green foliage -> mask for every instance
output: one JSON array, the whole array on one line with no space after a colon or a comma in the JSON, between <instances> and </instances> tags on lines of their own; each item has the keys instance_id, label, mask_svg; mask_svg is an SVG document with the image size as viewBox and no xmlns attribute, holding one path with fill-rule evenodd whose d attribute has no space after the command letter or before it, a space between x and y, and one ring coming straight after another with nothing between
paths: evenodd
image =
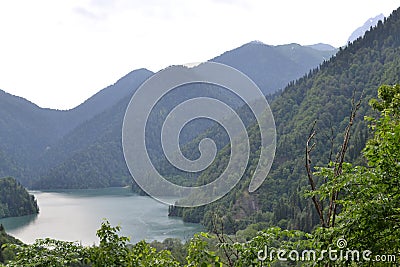
<instances>
[{"instance_id":1,"label":"green foliage","mask_svg":"<svg viewBox=\"0 0 400 267\"><path fill-rule=\"evenodd\" d=\"M209 240L212 238L210 234L204 233L199 233L194 236L191 240L188 247L187 266L188 267L222 267L222 263L221 258L217 255L216 251L210 249L210 245Z\"/></svg>"},{"instance_id":2,"label":"green foliage","mask_svg":"<svg viewBox=\"0 0 400 267\"><path fill-rule=\"evenodd\" d=\"M170 251L172 256L182 265L186 262L187 252L188 243L182 243L182 240L178 238L168 238L161 242L157 241L151 241L150 246L154 248L159 252L165 250Z\"/></svg>"},{"instance_id":3,"label":"green foliage","mask_svg":"<svg viewBox=\"0 0 400 267\"><path fill-rule=\"evenodd\" d=\"M97 232L100 242L99 246L90 247L90 266L130 266L134 267L169 266L179 266L179 264L172 256L170 251L164 250L158 251L145 242L141 241L133 245L128 244L129 238L123 236L119 236L118 233L120 230L120 226L112 227L108 221L104 221L101 227Z\"/></svg>"},{"instance_id":4,"label":"green foliage","mask_svg":"<svg viewBox=\"0 0 400 267\"><path fill-rule=\"evenodd\" d=\"M318 195L322 199L331 197L332 189L340 193L340 198L337 202L340 206L340 212L337 217L337 224L329 229L318 228L315 242L321 247L325 247L334 240L342 237L346 239L348 247L352 249L372 251L373 255L400 255L400 227L400 113L400 85L390 86L384 85L379 88L378 93L379 100L371 100L370 105L381 114L377 119L366 117L371 124L373 135L368 141L362 153L367 161L368 166L353 166L347 163L343 165L343 174L335 178L333 168L319 168L317 174L327 180L314 194Z\"/></svg>"},{"instance_id":5,"label":"green foliage","mask_svg":"<svg viewBox=\"0 0 400 267\"><path fill-rule=\"evenodd\" d=\"M150 267L165 266L172 267L181 265L172 257L171 252L164 250L158 252L148 244L143 241L133 245L128 244L129 238L117 235L120 229L120 226L112 227L108 221L104 221L97 232L100 242L98 246L85 247L77 242L69 242L50 239L38 239L33 245L19 244L7 244L3 246L15 252L15 258L7 262L7 267L26 266L69 266L73 267L78 266L88 266L101 267L105 266Z\"/></svg>"},{"instance_id":6,"label":"green foliage","mask_svg":"<svg viewBox=\"0 0 400 267\"><path fill-rule=\"evenodd\" d=\"M120 226L112 227L108 221L104 221L101 226L101 228L97 231L97 235L100 239L100 243L98 247L93 247L91 255L91 262L96 266L118 266L122 265L125 261L129 252L127 247L127 243L130 239L126 237L121 237L117 234L120 230Z\"/></svg>"},{"instance_id":7,"label":"green foliage","mask_svg":"<svg viewBox=\"0 0 400 267\"><path fill-rule=\"evenodd\" d=\"M29 194L26 190L21 184L11 177L5 178L0 178L0 218L22 216L26 215L35 214L39 212L38 206L34 196Z\"/></svg>"},{"instance_id":8,"label":"green foliage","mask_svg":"<svg viewBox=\"0 0 400 267\"><path fill-rule=\"evenodd\" d=\"M352 239L366 246L373 248L376 253L400 253L400 244L398 241L400 238L400 168L400 85L394 86L383 86L379 88L378 93L380 101L371 101L371 105L381 113L378 119L366 118L372 123L371 127L374 131L374 135L368 142L363 152L366 159L367 159L369 168L356 169L356 173L350 176L352 194L345 198L343 213L343 217L350 217L345 219L347 232Z\"/></svg>"},{"instance_id":9,"label":"green foliage","mask_svg":"<svg viewBox=\"0 0 400 267\"><path fill-rule=\"evenodd\" d=\"M211 214L220 212L234 219L233 229L242 230L248 225L264 221L270 226L279 226L286 229L298 229L311 232L320 220L314 210L312 202L304 198L304 190L309 188L304 167L304 150L311 125L316 121L316 148L313 152L313 165L318 166L325 166L334 159L343 140L343 132L348 123L353 93L357 100L363 93L363 100L352 128L350 145L345 161L363 165L366 161L360 156L370 134L366 123L362 118L373 114L367 103L372 98L376 98L376 89L382 84L392 84L399 83L400 71L400 17L398 9L385 22L380 24L361 38L342 49L332 58L324 63L320 67L294 82L289 83L280 96L276 97L270 104L275 120L277 132L277 150L272 168L261 188L248 196L246 186L256 163L257 139L250 139L252 149L250 163L242 180L230 193L218 201L204 208L173 210L174 214L181 216L184 220L200 222L207 226L211 225ZM198 179L202 182L213 179L229 159L229 151L222 149L213 163ZM253 127L248 127L250 135L255 135L258 131Z\"/></svg>"},{"instance_id":10,"label":"green foliage","mask_svg":"<svg viewBox=\"0 0 400 267\"><path fill-rule=\"evenodd\" d=\"M362 166L354 167L350 164L344 162L342 174L338 176L334 173L335 165L331 165L327 168L318 168L315 174L324 178L327 182L321 184L318 190L310 193L309 196L318 195L321 200L329 198L333 188L340 193L341 211L338 216L337 223L334 227L326 228L319 227L311 234L295 230L283 230L277 227L271 227L258 232L250 231L250 235L255 235L244 242L238 242L223 233L214 235L206 233L196 234L186 246L186 261L177 261L172 253L164 249L182 248L182 244L178 244L172 240L158 244L166 244L158 249L143 241L133 245L128 244L129 239L118 235L120 226L113 227L105 220L97 233L100 240L100 245L86 248L76 243L58 241L49 239L36 241L34 245L6 245L17 252L14 260L9 261L7 266L181 266L190 267L235 266L239 267L260 266L354 266L366 265L370 267L370 262L354 260L340 256L335 260L322 251L334 251L334 255L339 255L337 242L344 237L348 243L341 249L357 250L361 252L372 250L372 257L378 255L398 255L399 251L399 190L397 185L400 173L397 169L400 151L398 138L400 119L400 111L395 105L382 102L373 102L384 106L378 119L368 119L373 122L374 135L367 143L364 153L367 159L372 159L368 167ZM396 92L390 101L395 102L400 92L400 86L391 87ZM388 263L373 262L373 266L387 266ZM266 225L254 224L251 229L255 230ZM394 165L386 164L387 160L394 160ZM389 87L382 86L380 92ZM244 230L238 236L243 236Z\"/></svg>"},{"instance_id":11,"label":"green foliage","mask_svg":"<svg viewBox=\"0 0 400 267\"><path fill-rule=\"evenodd\" d=\"M2 224L0 224L0 264L8 261L14 258L15 252L5 247L3 247L3 245L8 244L22 244L20 241L11 236L6 233L4 228Z\"/></svg>"},{"instance_id":12,"label":"green foliage","mask_svg":"<svg viewBox=\"0 0 400 267\"><path fill-rule=\"evenodd\" d=\"M317 196L323 202L331 198L334 191L339 193L339 197L336 202L339 206L336 224L331 224L326 227L318 227L314 230L312 235L300 231L288 230L272 227L260 232L246 242L235 242L231 241L219 244L219 254L223 248L227 255L233 255L230 266L289 266L293 265L328 266L387 266L391 264L399 263L400 249L400 223L400 193L399 189L400 169L400 86L381 86L378 91L379 100L370 101L372 106L381 113L377 119L368 117L373 133L362 152L369 166L355 166L344 162L341 167L342 171L340 175L336 174L337 165L332 163L327 167L316 168L315 175L322 177L318 190L306 193L308 197ZM362 254L371 250L371 254L367 254L371 261L364 260ZM390 262L376 262L375 260L383 257ZM339 241L345 242L343 246L339 247ZM196 247L206 247L206 243Z\"/></svg>"},{"instance_id":13,"label":"green foliage","mask_svg":"<svg viewBox=\"0 0 400 267\"><path fill-rule=\"evenodd\" d=\"M157 250L144 241L140 241L132 247L130 252L126 261L127 264L122 266L130 266L134 267L136 266L141 267L145 267L150 266L148 267L166 266L177 267L181 264L172 256L170 251L166 250L162 250L157 253Z\"/></svg>"},{"instance_id":14,"label":"green foliage","mask_svg":"<svg viewBox=\"0 0 400 267\"><path fill-rule=\"evenodd\" d=\"M300 231L292 230L283 230L277 227L272 227L258 233L256 236L247 242L241 243L235 243L230 246L236 250L240 256L235 262L235 266L241 267L254 266L266 266L265 263L274 266L278 266L283 261L278 258L279 250L285 250L286 254L281 254L282 257L293 263L296 261L296 257L292 258L287 252L292 251L297 251L301 252L303 250L310 249L312 244L312 235Z\"/></svg>"},{"instance_id":15,"label":"green foliage","mask_svg":"<svg viewBox=\"0 0 400 267\"><path fill-rule=\"evenodd\" d=\"M65 242L48 239L36 241L33 245L9 245L5 247L16 251L15 259L8 262L8 266L126 266L229 266L260 266L264 263L279 266L284 264L267 256L263 263L257 258L261 255L265 256L265 248L304 251L313 248L319 251L337 248L336 242L343 237L347 242L346 248L372 251L374 255L396 255L400 260L400 181L400 86L381 86L378 92L379 100L370 100L371 105L380 113L376 119L366 105L361 106L359 114L368 116L372 131L371 136L366 130L365 122L356 123L353 134L354 142L346 159L354 164L344 163L341 175L334 173L335 165L315 169L320 177L318 190L311 192L307 196L318 195L322 200L330 198L333 191L339 192L337 203L339 207L334 227L314 227L318 223L309 200L300 199L307 184L304 178L304 146L310 125L316 120L319 133L317 140L318 145L314 155L319 166L326 166L338 150L337 141L343 140L343 135L339 134L347 125L353 91L358 96L362 88L367 100L376 96L375 88L384 83L396 83L400 74L400 9L392 14L385 24L381 23L363 37L340 51L338 55L296 82L291 83L272 104L279 136L277 156L271 174L258 192L252 195L246 192L250 176L256 163L257 147L257 138L252 139L252 157L244 178L238 186L222 199L205 207L190 209L170 209L171 214L182 216L187 220L200 221L210 228L214 227L212 221L217 213L228 231L233 233L240 229L245 242L238 242L210 234L198 234L186 244L187 252L184 259L177 260L172 253L162 248L156 249L143 241L133 245L128 243L129 239L118 235L119 227L113 227L105 221L97 233L100 240L99 245L86 248L77 243ZM226 146L219 154L213 165L199 177L198 182L203 183L215 178L215 171L225 164L230 151ZM356 263L345 260L333 262L325 258L323 261L307 264L338 266L372 265L379 266L376 262ZM251 135L257 136L257 128L253 125L248 128ZM303 229L313 234L292 230L283 230L280 228ZM296 261L289 261L286 265L296 265ZM266 227L265 231L257 232L259 227ZM281 227L266 228L276 224ZM354 162L366 163L358 166ZM79 164L69 166L83 166Z\"/></svg>"},{"instance_id":16,"label":"green foliage","mask_svg":"<svg viewBox=\"0 0 400 267\"><path fill-rule=\"evenodd\" d=\"M17 177L25 186L43 189L70 188L87 188L128 185L130 176L124 162L120 140L121 134L121 124L130 98L139 85L153 73L145 69L140 69L131 72L112 85L102 90L74 109L65 111L46 109L41 108L24 99L0 91L0 162L0 176L10 176ZM212 60L235 67L246 74L257 83L265 94L269 94L285 86L288 82L301 76L310 69L315 67L325 59L330 57L337 51L319 51L314 49L293 44L278 47L274 47L258 43L249 43L215 58ZM153 135L149 147L150 154L160 154L161 149L153 146L159 136ZM193 138L200 132L192 132L184 138L187 142ZM178 96L180 100L188 96L185 92ZM202 133L208 127L200 129ZM275 62L280 62L278 69Z\"/></svg>"},{"instance_id":17,"label":"green foliage","mask_svg":"<svg viewBox=\"0 0 400 267\"><path fill-rule=\"evenodd\" d=\"M55 240L47 238L48 239L38 239L33 245L5 245L16 252L15 259L8 262L7 267L28 266L52 266L56 267L69 266L86 266L84 262L88 262L88 256L90 255L88 249L83 247L78 243Z\"/></svg>"}]
</instances>

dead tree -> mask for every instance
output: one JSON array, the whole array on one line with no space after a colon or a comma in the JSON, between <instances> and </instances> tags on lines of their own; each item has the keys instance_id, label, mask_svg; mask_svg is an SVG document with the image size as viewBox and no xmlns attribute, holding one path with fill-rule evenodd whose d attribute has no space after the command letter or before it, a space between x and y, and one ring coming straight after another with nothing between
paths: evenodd
<instances>
[{"instance_id":1,"label":"dead tree","mask_svg":"<svg viewBox=\"0 0 400 267\"><path fill-rule=\"evenodd\" d=\"M353 92L351 113L350 114L349 121L345 129L344 134L344 138L342 144L334 162L334 172L333 180L341 175L346 153L348 148L351 135L351 127L353 126L357 111L359 110L361 104L362 94L360 98L356 104L355 99L355 92ZM333 189L330 193L330 197L328 201L328 209L325 213L322 203L315 194L312 198L316 211L319 217L321 226L326 228L327 227L334 227L337 210L337 202L339 195L339 191ZM314 121L306 143L306 156L305 160L306 160L305 166L312 193L313 191L314 193L317 189L316 183L314 178L311 157L311 153L317 144L313 141L317 133L315 127L317 121ZM333 149L333 145L331 149Z\"/></svg>"}]
</instances>

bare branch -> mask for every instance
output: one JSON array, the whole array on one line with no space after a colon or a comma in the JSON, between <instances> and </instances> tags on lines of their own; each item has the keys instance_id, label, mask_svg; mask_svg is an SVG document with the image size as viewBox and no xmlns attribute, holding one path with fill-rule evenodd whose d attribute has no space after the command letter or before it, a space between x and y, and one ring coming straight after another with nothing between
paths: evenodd
<instances>
[{"instance_id":1,"label":"bare branch","mask_svg":"<svg viewBox=\"0 0 400 267\"><path fill-rule=\"evenodd\" d=\"M345 130L344 139L340 150L336 158L334 169L334 179L342 174L343 163L344 161L345 155L347 151L351 135L351 128L353 125L356 115L356 114L360 107L363 96L363 91L356 105L355 100L355 91L354 89L352 99L352 105L351 112L348 125L347 125ZM330 226L330 221L332 218L332 228L335 224L335 222L337 207L336 203L338 198L339 191L333 190L331 194L331 199L329 205L327 220L327 225Z\"/></svg>"},{"instance_id":2,"label":"bare branch","mask_svg":"<svg viewBox=\"0 0 400 267\"><path fill-rule=\"evenodd\" d=\"M316 131L314 129L316 124L316 120L314 122L307 140L306 145L306 162L305 166L307 171L308 178L311 188L312 192L316 190L316 186L312 172L311 165L311 158L310 154L311 152L314 148L316 144L314 142L310 147L310 143L316 135ZM316 197L315 195L311 197L313 202L320 219L321 225L324 227L326 227L324 218L322 206L320 202Z\"/></svg>"},{"instance_id":3,"label":"bare branch","mask_svg":"<svg viewBox=\"0 0 400 267\"><path fill-rule=\"evenodd\" d=\"M227 244L226 236L224 233L224 224L221 219L220 223L221 225L221 230L218 229L218 224L217 219L218 221L218 215L216 214L215 213L214 218L212 221L214 233L216 234L219 244L222 245L222 249L225 256L227 260L228 261L227 266L234 266L234 260L232 259L232 255L234 255L237 259L239 255L237 252L233 251L228 251L227 247L223 244Z\"/></svg>"}]
</instances>

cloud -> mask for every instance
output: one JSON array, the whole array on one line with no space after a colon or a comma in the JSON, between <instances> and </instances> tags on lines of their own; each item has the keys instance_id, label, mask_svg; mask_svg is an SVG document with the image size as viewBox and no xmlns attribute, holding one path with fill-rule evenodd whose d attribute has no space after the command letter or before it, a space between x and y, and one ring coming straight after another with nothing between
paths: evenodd
<instances>
[{"instance_id":1,"label":"cloud","mask_svg":"<svg viewBox=\"0 0 400 267\"><path fill-rule=\"evenodd\" d=\"M328 6L317 0L307 0L303 2L288 0L273 1L257 0L202 0L82 0L68 1L38 0L0 1L0 31L2 35L2 41L0 45L0 87L14 94L23 96L44 107L70 108L78 104L98 90L114 82L123 75L136 68L144 67L156 71L169 65L203 61L253 40L258 40L271 45L295 42L302 44L309 44L322 42L337 46L343 45L352 31L364 23L366 19L381 13L387 14L398 6L398 0L387 0L379 2L375 0L365 0L366 4L344 0L339 0ZM69 94L65 97L49 95L53 92ZM345 3L346 9L341 8Z\"/></svg>"}]
</instances>

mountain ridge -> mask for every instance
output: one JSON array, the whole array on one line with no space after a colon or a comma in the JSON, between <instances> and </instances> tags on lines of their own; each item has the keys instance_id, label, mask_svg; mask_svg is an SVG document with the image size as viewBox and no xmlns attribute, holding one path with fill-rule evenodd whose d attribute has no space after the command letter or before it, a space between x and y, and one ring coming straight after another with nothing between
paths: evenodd
<instances>
[{"instance_id":1,"label":"mountain ridge","mask_svg":"<svg viewBox=\"0 0 400 267\"><path fill-rule=\"evenodd\" d=\"M111 120L112 111L100 114L90 122L80 126L75 130L81 132L71 133L63 139L64 145L60 145L58 149L50 152L42 158L42 162L46 162L51 163L46 170L42 170L40 175L42 180L35 183L35 188L63 185L69 186L61 180L59 183L50 183L51 177L63 177L63 179L68 179L63 173L75 174L69 170L84 170L80 164L83 158L94 160L89 165L84 171L86 177L92 181L90 187L96 187L93 176L99 175L102 181L98 186L103 186L107 184L105 174L113 181L117 180L113 172L107 171L100 175L97 173L101 167L102 157L96 157L93 151L94 147L98 147L99 151L103 151L102 146L108 147L113 155L120 160L111 165L115 166L114 173L121 176L121 181L126 181L126 177L129 176L122 155L122 150L119 145L120 141L122 121L124 114L124 110L121 106L126 107L129 101L121 100L118 105L111 108L120 115L114 114ZM211 60L236 67L243 72L256 81L263 92L267 92L268 81L261 79L257 79L258 73L263 73L268 72L259 60L252 61L258 58L259 53L267 50L269 54L274 53L276 58L285 59L286 65L295 65L297 72L293 72L290 77L282 81L278 86L284 86L292 80L298 77L299 73L298 69L302 69L301 73L303 74L309 71L308 65L297 64L293 59L283 55L285 52L267 45L257 42L250 42L238 48L228 51L217 57ZM322 58L316 60L317 56L313 56L309 55L310 48L299 48L294 53L302 53L306 50L305 57L309 56L312 60L310 64L315 67L322 62ZM81 186L86 183L83 181L80 183L73 182L70 186ZM275 81L280 72L274 69L273 79ZM241 66L237 62L243 60L245 57L246 66ZM84 178L81 173L76 172L75 176L82 180ZM108 139L99 133L109 132ZM90 142L88 138L83 137L87 135L93 137ZM238 59L235 55L240 54L244 58ZM320 54L319 50L314 53ZM88 134L91 132L95 134Z\"/></svg>"},{"instance_id":2,"label":"mountain ridge","mask_svg":"<svg viewBox=\"0 0 400 267\"><path fill-rule=\"evenodd\" d=\"M7 155L7 158L18 166L13 166L9 168L10 172L0 171L5 176L11 176L16 177L25 185L29 185L29 180L38 175L41 155L47 151L79 125L94 118L98 114L110 108L119 98L123 98L150 76L153 73L144 69L140 69L131 72L126 75L113 84L103 89L80 105L68 111L58 110L43 108L21 97L12 95L0 90L0 151ZM11 171L14 169L18 169L18 171Z\"/></svg>"},{"instance_id":3,"label":"mountain ridge","mask_svg":"<svg viewBox=\"0 0 400 267\"><path fill-rule=\"evenodd\" d=\"M321 51L296 44L289 44L273 46L257 41L251 41L231 50L225 52L220 55L208 60L228 65L237 69L249 76L260 88L264 95L272 94L277 90L283 88L291 81L300 77L310 70L316 67L324 61L328 59L336 53L336 49L329 51ZM304 59L304 61L296 61L293 55ZM297 47L296 51L290 51L289 47ZM274 62L275 64L268 65L266 62ZM259 69L253 69L253 66L260 66ZM286 73L280 76L276 73ZM289 51L294 53L288 53Z\"/></svg>"},{"instance_id":4,"label":"mountain ridge","mask_svg":"<svg viewBox=\"0 0 400 267\"><path fill-rule=\"evenodd\" d=\"M308 45L306 46L317 50L324 51L328 51L338 49L329 44L322 43L318 43L316 44Z\"/></svg>"},{"instance_id":5,"label":"mountain ridge","mask_svg":"<svg viewBox=\"0 0 400 267\"><path fill-rule=\"evenodd\" d=\"M219 215L226 231L232 233L245 228L251 224L262 224L264 228L270 226L278 226L285 229L297 229L309 231L320 222L310 199L305 199L304 192L310 189L304 165L306 141L315 122L316 135L313 140L316 144L312 154L312 166L327 166L328 162L334 159L343 141L343 132L349 121L353 96L355 102L362 97L362 101L352 127L350 143L345 161L353 163L363 163L361 152L369 135L367 124L363 119L365 115L375 116L368 105L369 99L377 97L377 88L383 84L393 84L400 83L400 7L384 22L379 23L354 42L343 48L333 57L318 68L294 82L290 83L270 105L275 119L277 134L277 145L276 154L271 171L261 187L254 194L249 194L247 190L251 175L256 163L256 153L252 153L249 165L244 176L238 186L221 199L205 207L189 209L170 209L170 215L179 216L189 222L200 222L212 231L214 216ZM229 160L229 153L223 150L216 158L213 165L199 177L200 184L208 183L218 175L219 164ZM254 125L249 128L250 135L255 135L257 131ZM253 151L257 150L257 140L250 142L256 146Z\"/></svg>"}]
</instances>

